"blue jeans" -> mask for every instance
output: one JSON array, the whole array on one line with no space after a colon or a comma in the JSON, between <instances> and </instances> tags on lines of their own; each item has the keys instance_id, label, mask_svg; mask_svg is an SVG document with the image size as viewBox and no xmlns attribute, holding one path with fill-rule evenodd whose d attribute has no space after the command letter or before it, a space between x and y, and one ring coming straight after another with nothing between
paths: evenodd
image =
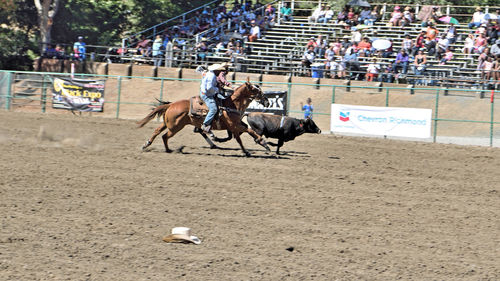
<instances>
[{"instance_id":1,"label":"blue jeans","mask_svg":"<svg viewBox=\"0 0 500 281\"><path fill-rule=\"evenodd\" d=\"M481 24L481 22L472 22L468 24L468 27L469 29L475 27L479 27Z\"/></svg>"},{"instance_id":2,"label":"blue jeans","mask_svg":"<svg viewBox=\"0 0 500 281\"><path fill-rule=\"evenodd\" d=\"M200 96L205 103L207 104L209 111L203 123L203 124L207 126L211 124L216 114L217 110L217 105L215 99L215 97L207 97L206 95L200 94Z\"/></svg>"},{"instance_id":3,"label":"blue jeans","mask_svg":"<svg viewBox=\"0 0 500 281\"><path fill-rule=\"evenodd\" d=\"M409 62L402 62L398 63L394 63L393 66L393 67L397 72L398 68L402 67L402 74L406 74L407 73L408 63Z\"/></svg>"}]
</instances>

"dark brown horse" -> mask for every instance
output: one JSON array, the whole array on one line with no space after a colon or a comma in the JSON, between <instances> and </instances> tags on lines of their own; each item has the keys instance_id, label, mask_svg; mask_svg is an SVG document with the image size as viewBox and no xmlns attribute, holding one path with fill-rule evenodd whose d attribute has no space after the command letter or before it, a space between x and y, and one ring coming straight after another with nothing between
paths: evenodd
<instances>
[{"instance_id":1,"label":"dark brown horse","mask_svg":"<svg viewBox=\"0 0 500 281\"><path fill-rule=\"evenodd\" d=\"M250 153L243 146L240 136L243 132L247 132L254 138L256 142L263 146L269 151L271 151L262 137L246 126L241 121L243 114L253 99L260 101L266 99L260 88L247 81L247 82L237 88L231 96L225 99L222 103L224 110L219 118L219 122L213 122L212 130L226 130L231 131L246 156L250 156ZM190 108L190 101L185 99L170 103L165 103L158 106L148 115L138 123L141 128L156 116L163 116L163 124L155 130L151 138L146 142L142 148L143 150L150 146L156 137L167 128L167 132L162 137L166 152L171 152L168 146L168 139L172 137L187 125L190 124L200 129L205 117L190 116L189 112Z\"/></svg>"}]
</instances>

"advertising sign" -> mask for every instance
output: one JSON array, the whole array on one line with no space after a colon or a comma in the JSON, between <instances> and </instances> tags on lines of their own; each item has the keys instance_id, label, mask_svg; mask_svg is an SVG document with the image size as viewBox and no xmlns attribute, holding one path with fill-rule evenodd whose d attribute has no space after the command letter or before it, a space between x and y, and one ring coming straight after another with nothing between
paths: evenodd
<instances>
[{"instance_id":1,"label":"advertising sign","mask_svg":"<svg viewBox=\"0 0 500 281\"><path fill-rule=\"evenodd\" d=\"M52 100L53 108L74 110L79 111L85 111L102 112L103 110L104 96L104 87L105 81L101 80L86 80L80 79L76 80L72 80L60 78L54 78L53 83L53 98Z\"/></svg>"},{"instance_id":2,"label":"advertising sign","mask_svg":"<svg viewBox=\"0 0 500 281\"><path fill-rule=\"evenodd\" d=\"M286 115L287 111L287 91L264 91L264 95L268 98L270 105L267 107L265 107L257 101L253 100L247 109L246 112L259 112L272 113L276 115Z\"/></svg>"},{"instance_id":3,"label":"advertising sign","mask_svg":"<svg viewBox=\"0 0 500 281\"><path fill-rule=\"evenodd\" d=\"M331 131L334 133L338 132L375 135L420 138L427 138L431 137L431 123L432 109L427 109L388 107L356 106L353 105L332 104L331 109Z\"/></svg>"}]
</instances>

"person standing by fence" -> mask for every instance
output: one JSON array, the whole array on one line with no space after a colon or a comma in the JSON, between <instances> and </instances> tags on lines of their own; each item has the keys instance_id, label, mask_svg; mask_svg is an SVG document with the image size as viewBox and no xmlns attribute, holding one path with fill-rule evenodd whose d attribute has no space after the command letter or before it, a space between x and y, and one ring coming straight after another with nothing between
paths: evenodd
<instances>
[{"instance_id":1,"label":"person standing by fence","mask_svg":"<svg viewBox=\"0 0 500 281\"><path fill-rule=\"evenodd\" d=\"M304 111L304 119L310 118L311 120L313 117L313 107L311 98L307 98L306 103L308 104L304 105L301 101L301 110Z\"/></svg>"}]
</instances>

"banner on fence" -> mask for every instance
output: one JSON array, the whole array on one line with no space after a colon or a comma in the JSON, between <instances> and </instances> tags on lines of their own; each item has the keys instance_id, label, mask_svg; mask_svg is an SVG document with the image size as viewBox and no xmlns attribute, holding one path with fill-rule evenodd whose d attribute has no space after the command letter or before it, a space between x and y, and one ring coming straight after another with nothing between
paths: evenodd
<instances>
[{"instance_id":1,"label":"banner on fence","mask_svg":"<svg viewBox=\"0 0 500 281\"><path fill-rule=\"evenodd\" d=\"M359 106L338 104L332 104L331 109L331 132L337 132L376 135L419 138L429 138L431 135L431 123L432 109L427 109L386 107Z\"/></svg>"},{"instance_id":2,"label":"banner on fence","mask_svg":"<svg viewBox=\"0 0 500 281\"><path fill-rule=\"evenodd\" d=\"M259 112L272 113L276 115L286 115L287 111L287 91L263 91L264 95L268 98L269 103L270 103L268 107L265 107L257 101L253 100L247 109L246 112Z\"/></svg>"},{"instance_id":3,"label":"banner on fence","mask_svg":"<svg viewBox=\"0 0 500 281\"><path fill-rule=\"evenodd\" d=\"M83 80L85 79L72 80L60 78L53 78L53 98L52 100L53 108L74 110L79 111L85 111L102 112L103 110L104 96L104 88L105 80Z\"/></svg>"}]
</instances>

